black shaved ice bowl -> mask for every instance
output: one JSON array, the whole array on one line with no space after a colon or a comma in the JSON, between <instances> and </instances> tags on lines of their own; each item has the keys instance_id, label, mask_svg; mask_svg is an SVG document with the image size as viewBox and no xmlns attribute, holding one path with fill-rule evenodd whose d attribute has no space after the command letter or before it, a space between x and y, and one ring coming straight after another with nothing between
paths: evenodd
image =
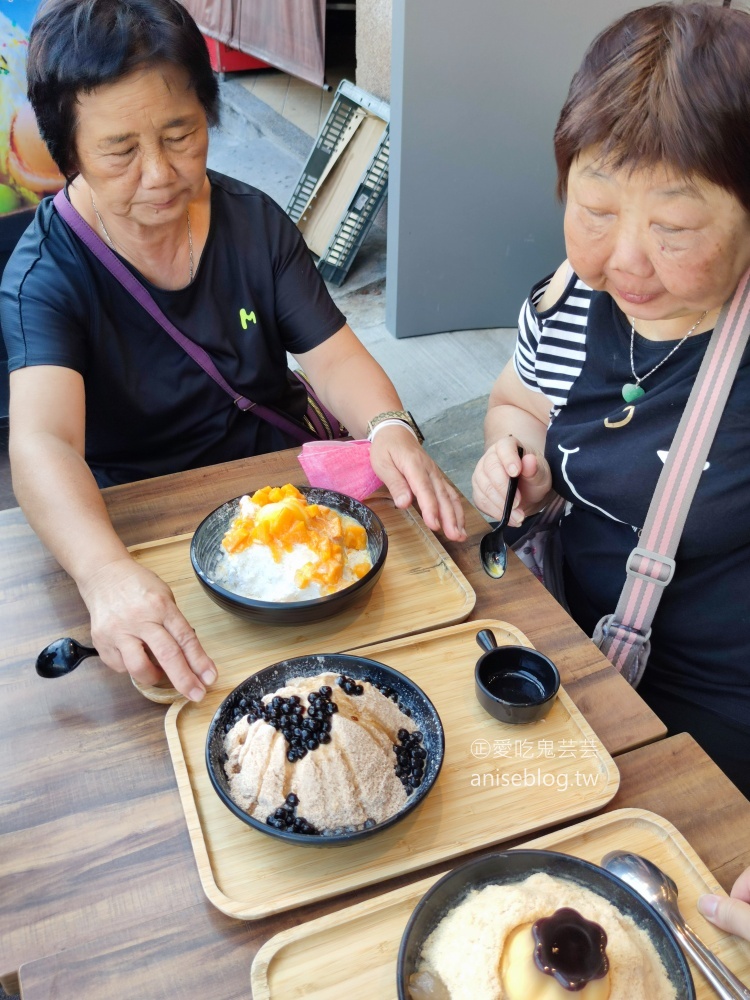
<instances>
[{"instance_id":1,"label":"black shaved ice bowl","mask_svg":"<svg viewBox=\"0 0 750 1000\"><path fill-rule=\"evenodd\" d=\"M679 1000L695 1000L695 989L687 962L666 923L637 893L619 879L601 867L570 855L542 850L519 849L483 856L458 867L435 883L416 906L403 934L398 958L397 975L398 1000L410 1000L408 985L410 976L418 971L421 952L425 941L447 913L460 904L470 891L492 884L510 884L522 881L530 875L540 872L576 883L603 897L622 913L632 918L637 926L649 937L662 961Z\"/></svg>"},{"instance_id":2,"label":"black shaved ice bowl","mask_svg":"<svg viewBox=\"0 0 750 1000\"><path fill-rule=\"evenodd\" d=\"M309 846L334 846L348 844L376 834L404 818L423 801L435 784L442 765L444 753L444 733L438 713L425 693L409 678L387 665L360 656L336 653L304 655L278 662L248 677L227 696L217 710L209 727L206 745L206 763L212 785L223 803L240 819L254 829L288 843ZM233 801L229 793L229 780L224 769L226 757L223 747L226 725L235 722L234 710L243 698L260 698L283 687L293 678L314 676L326 672L332 672L393 689L401 709L408 709L414 722L423 735L422 745L427 753L424 776L420 785L408 798L401 810L381 823L341 834L302 834L276 829L260 819L252 817Z\"/></svg>"},{"instance_id":3,"label":"black shaved ice bowl","mask_svg":"<svg viewBox=\"0 0 750 1000\"><path fill-rule=\"evenodd\" d=\"M304 486L297 486L308 503L326 506L337 512L351 517L365 528L367 535L367 549L373 565L363 577L343 589L329 595L305 601L287 602L269 602L236 594L215 581L214 577L222 552L221 542L232 521L238 515L240 496L227 501L208 515L196 529L190 547L191 564L200 584L211 599L222 608L247 620L267 624L289 625L310 623L336 615L373 587L383 569L388 549L388 538L381 520L369 507L353 498L334 491Z\"/></svg>"}]
</instances>

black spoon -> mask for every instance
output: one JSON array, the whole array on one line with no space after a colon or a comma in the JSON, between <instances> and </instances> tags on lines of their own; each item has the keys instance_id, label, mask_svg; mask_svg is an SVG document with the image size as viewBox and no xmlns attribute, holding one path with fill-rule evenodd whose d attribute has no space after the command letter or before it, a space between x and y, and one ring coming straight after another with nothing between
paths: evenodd
<instances>
[{"instance_id":1,"label":"black spoon","mask_svg":"<svg viewBox=\"0 0 750 1000\"><path fill-rule=\"evenodd\" d=\"M509 480L507 496L501 520L494 529L483 536L480 542L480 556L483 568L487 574L493 578L498 579L504 575L507 564L507 546L503 536L504 530L507 526L512 510L518 484L519 477L514 477ZM523 448L518 447L519 459L523 458Z\"/></svg>"},{"instance_id":2,"label":"black spoon","mask_svg":"<svg viewBox=\"0 0 750 1000\"><path fill-rule=\"evenodd\" d=\"M42 678L58 678L70 673L87 657L99 655L95 648L83 645L74 639L69 637L58 639L43 649L36 661L36 671Z\"/></svg>"}]
</instances>

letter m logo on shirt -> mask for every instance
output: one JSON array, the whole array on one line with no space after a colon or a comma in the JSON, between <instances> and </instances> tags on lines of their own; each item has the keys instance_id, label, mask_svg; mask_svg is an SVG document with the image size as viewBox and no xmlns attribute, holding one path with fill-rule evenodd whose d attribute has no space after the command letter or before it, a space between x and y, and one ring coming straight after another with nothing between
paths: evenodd
<instances>
[{"instance_id":1,"label":"letter m logo on shirt","mask_svg":"<svg viewBox=\"0 0 750 1000\"><path fill-rule=\"evenodd\" d=\"M249 323L257 324L256 316L254 311L248 312L243 308L241 308L239 314L243 330L247 330Z\"/></svg>"}]
</instances>

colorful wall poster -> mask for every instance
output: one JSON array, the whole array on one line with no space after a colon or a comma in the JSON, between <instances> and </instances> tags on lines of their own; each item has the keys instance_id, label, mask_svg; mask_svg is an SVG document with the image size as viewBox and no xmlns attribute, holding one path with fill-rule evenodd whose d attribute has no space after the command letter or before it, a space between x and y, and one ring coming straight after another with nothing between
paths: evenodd
<instances>
[{"instance_id":1,"label":"colorful wall poster","mask_svg":"<svg viewBox=\"0 0 750 1000\"><path fill-rule=\"evenodd\" d=\"M33 111L26 97L26 59L29 31L39 0L0 0L0 216L36 205L41 198L58 190L64 182L40 137Z\"/></svg>"}]
</instances>

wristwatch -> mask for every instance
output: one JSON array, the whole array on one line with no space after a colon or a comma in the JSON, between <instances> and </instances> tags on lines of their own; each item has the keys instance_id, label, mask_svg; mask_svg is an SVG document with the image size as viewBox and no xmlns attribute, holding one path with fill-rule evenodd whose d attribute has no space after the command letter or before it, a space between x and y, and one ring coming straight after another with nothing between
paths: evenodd
<instances>
[{"instance_id":1,"label":"wristwatch","mask_svg":"<svg viewBox=\"0 0 750 1000\"><path fill-rule=\"evenodd\" d=\"M415 435L420 445L424 440L424 436L410 412L403 410L399 411L386 411L377 415L370 420L367 426L367 435L368 439L372 439L373 433L378 426L387 423L401 423L407 426Z\"/></svg>"}]
</instances>

